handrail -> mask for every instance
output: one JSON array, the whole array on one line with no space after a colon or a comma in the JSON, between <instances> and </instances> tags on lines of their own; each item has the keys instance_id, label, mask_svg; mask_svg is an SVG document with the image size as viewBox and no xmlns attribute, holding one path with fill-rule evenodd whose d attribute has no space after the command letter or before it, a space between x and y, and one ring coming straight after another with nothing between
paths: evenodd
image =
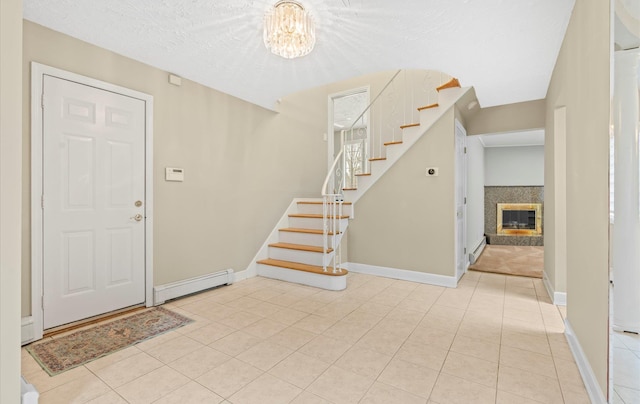
<instances>
[{"instance_id":1,"label":"handrail","mask_svg":"<svg viewBox=\"0 0 640 404\"><path fill-rule=\"evenodd\" d=\"M359 122L400 73L399 69L384 86L382 89L362 112L353 122L347 131L341 131L341 149L329 170L322 187L323 209L323 270L327 273L327 267L332 266L333 273L342 272L341 266L341 224L343 209L343 190L345 186L346 175L345 148L345 132L352 131L357 122ZM333 251L329 254L329 233L332 232L332 246ZM338 165L342 162L342 170L340 178L338 178ZM332 187L332 193L329 193L329 182L333 182ZM339 180L339 184L335 185L337 180Z\"/></svg>"},{"instance_id":2,"label":"handrail","mask_svg":"<svg viewBox=\"0 0 640 404\"><path fill-rule=\"evenodd\" d=\"M340 131L340 150L333 162L322 185L323 211L323 240L324 254L323 268L326 272L328 266L333 266L334 273L341 272L340 242L345 226L342 214L345 189L356 189L359 175L370 175L370 161L386 160L386 147L402 143L402 130L410 127L419 126L421 110L434 107L433 99L438 97L438 87L443 81L443 73L428 71L417 71L397 70L363 111L352 122L348 129Z\"/></svg>"},{"instance_id":3,"label":"handrail","mask_svg":"<svg viewBox=\"0 0 640 404\"><path fill-rule=\"evenodd\" d=\"M400 73L403 70L399 69L391 78L385 85L382 89L376 96L363 111L353 122L352 124L347 131L352 130L358 121L364 116L367 111L369 111L374 104L378 99L385 91L388 87Z\"/></svg>"},{"instance_id":4,"label":"handrail","mask_svg":"<svg viewBox=\"0 0 640 404\"><path fill-rule=\"evenodd\" d=\"M400 68L383 87L379 93L374 98L357 118L353 120L353 122L349 128L349 129L341 131L342 142L344 145L344 133L349 131L353 129L356 124L371 108L374 104L402 71ZM327 196L327 186L329 181L332 176L337 165L342 158L344 152L344 148L343 148L336 157L330 169L329 170L322 187L322 197Z\"/></svg>"},{"instance_id":5,"label":"handrail","mask_svg":"<svg viewBox=\"0 0 640 404\"><path fill-rule=\"evenodd\" d=\"M344 149L339 152L339 153L334 161L324 182L322 188L322 196L328 196L327 190L328 184L334 172L337 165L340 161L344 153Z\"/></svg>"}]
</instances>

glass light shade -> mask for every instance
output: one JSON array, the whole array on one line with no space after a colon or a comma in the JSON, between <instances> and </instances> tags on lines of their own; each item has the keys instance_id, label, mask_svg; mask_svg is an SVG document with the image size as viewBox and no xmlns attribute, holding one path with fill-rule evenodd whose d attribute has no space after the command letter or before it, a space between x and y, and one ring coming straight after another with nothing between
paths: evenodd
<instances>
[{"instance_id":1,"label":"glass light shade","mask_svg":"<svg viewBox=\"0 0 640 404\"><path fill-rule=\"evenodd\" d=\"M284 0L278 2L266 13L264 23L264 41L265 45L272 53L288 59L304 56L311 52L315 44L315 32L313 22L308 12L304 9L302 5L294 1Z\"/></svg>"}]
</instances>

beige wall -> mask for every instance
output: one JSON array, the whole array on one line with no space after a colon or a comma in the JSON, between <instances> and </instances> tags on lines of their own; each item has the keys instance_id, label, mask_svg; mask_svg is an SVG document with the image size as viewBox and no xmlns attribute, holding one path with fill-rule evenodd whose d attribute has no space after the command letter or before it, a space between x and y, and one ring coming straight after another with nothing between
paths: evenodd
<instances>
[{"instance_id":1,"label":"beige wall","mask_svg":"<svg viewBox=\"0 0 640 404\"><path fill-rule=\"evenodd\" d=\"M350 262L395 268L448 276L455 276L455 248L454 175L454 109L452 108L395 163L360 199L355 206L355 219L351 222L348 233ZM426 178L424 171L427 166L439 166L439 177Z\"/></svg>"},{"instance_id":2,"label":"beige wall","mask_svg":"<svg viewBox=\"0 0 640 404\"><path fill-rule=\"evenodd\" d=\"M0 191L0 277L0 403L20 403L20 397L20 300L20 234L21 178L20 174L21 164L21 90L20 86L21 66L22 0L1 0L0 5Z\"/></svg>"},{"instance_id":3,"label":"beige wall","mask_svg":"<svg viewBox=\"0 0 640 404\"><path fill-rule=\"evenodd\" d=\"M568 303L567 317L591 366L603 393L607 393L608 324L608 187L610 76L610 1L577 1L568 28L554 71L547 95L546 127L545 192L553 192L557 174L553 165L554 111L557 107L566 106L566 204L568 208L566 216L566 287ZM557 285L560 289L564 268L554 268L550 265L554 258L550 256L545 262L545 270L554 274ZM548 215L550 195L546 194L546 235L554 224L554 215ZM545 246L545 255L559 253Z\"/></svg>"},{"instance_id":4,"label":"beige wall","mask_svg":"<svg viewBox=\"0 0 640 404\"><path fill-rule=\"evenodd\" d=\"M546 103L544 99L540 100L498 106L479 109L466 124L467 134L472 135L509 132L530 130L544 128L545 126L545 109Z\"/></svg>"},{"instance_id":5,"label":"beige wall","mask_svg":"<svg viewBox=\"0 0 640 404\"><path fill-rule=\"evenodd\" d=\"M154 97L154 284L159 285L229 268L240 271L245 269L294 197L318 197L327 169L327 144L322 137L328 131L327 98L330 94L370 84L372 96L377 94L394 72L382 72L311 89L284 97L278 106L278 114L187 80L179 87L168 84L168 73L29 22L24 21L23 88L23 163L22 316L30 314L30 124L30 62L34 61L150 94ZM185 179L183 183L164 182L164 170L167 166L185 168Z\"/></svg>"},{"instance_id":6,"label":"beige wall","mask_svg":"<svg viewBox=\"0 0 640 404\"><path fill-rule=\"evenodd\" d=\"M327 113L326 88L318 88L284 98L280 105L281 114L275 113L187 80L179 87L168 84L168 73L28 22L24 21L23 86L23 162L22 315L30 315L30 106L30 62L35 61L150 94L154 97L154 284L159 285L229 268L239 271L246 268L293 197L318 197L326 171L326 145L322 136L326 131ZM164 182L163 170L166 166L185 168L185 181L181 183Z\"/></svg>"}]
</instances>

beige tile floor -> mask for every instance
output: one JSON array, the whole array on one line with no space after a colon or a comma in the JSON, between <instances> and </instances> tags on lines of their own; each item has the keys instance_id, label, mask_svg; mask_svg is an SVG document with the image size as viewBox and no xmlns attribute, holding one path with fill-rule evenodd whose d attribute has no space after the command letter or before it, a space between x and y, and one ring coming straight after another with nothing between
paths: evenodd
<instances>
[{"instance_id":1,"label":"beige tile floor","mask_svg":"<svg viewBox=\"0 0 640 404\"><path fill-rule=\"evenodd\" d=\"M301 403L499 403L589 403L588 397L563 333L563 322L559 310L549 302L541 280L469 271L455 289L351 273L346 291L332 292L258 277L172 302L164 306L195 319L195 323L50 378L23 349L22 373L41 393L41 403L231 403L236 404Z\"/></svg>"}]
</instances>

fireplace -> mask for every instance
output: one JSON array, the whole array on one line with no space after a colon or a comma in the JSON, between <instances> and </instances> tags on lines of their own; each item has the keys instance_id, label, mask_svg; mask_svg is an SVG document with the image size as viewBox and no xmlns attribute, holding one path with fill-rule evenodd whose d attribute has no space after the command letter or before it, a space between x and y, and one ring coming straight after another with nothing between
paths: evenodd
<instances>
[{"instance_id":1,"label":"fireplace","mask_svg":"<svg viewBox=\"0 0 640 404\"><path fill-rule=\"evenodd\" d=\"M537 236L542 235L542 204L538 203L497 203L497 234L502 235L525 236Z\"/></svg>"}]
</instances>

